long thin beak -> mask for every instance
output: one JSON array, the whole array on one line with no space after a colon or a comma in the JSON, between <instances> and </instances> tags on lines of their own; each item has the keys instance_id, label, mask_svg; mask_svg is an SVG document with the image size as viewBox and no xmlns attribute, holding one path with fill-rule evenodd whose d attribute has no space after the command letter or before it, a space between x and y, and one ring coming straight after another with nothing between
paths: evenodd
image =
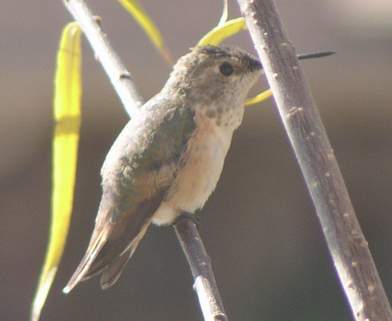
<instances>
[{"instance_id":1,"label":"long thin beak","mask_svg":"<svg viewBox=\"0 0 392 321\"><path fill-rule=\"evenodd\" d=\"M300 54L296 57L300 60L311 59L324 57L332 55L336 53L337 52L331 51L325 51L321 52L309 53L304 54Z\"/></svg>"},{"instance_id":2,"label":"long thin beak","mask_svg":"<svg viewBox=\"0 0 392 321\"><path fill-rule=\"evenodd\" d=\"M331 51L321 51L323 52L318 52L302 54L297 55L298 60L313 59L317 58L326 57L334 54L337 52ZM251 72L262 69L262 64L257 60L253 58L249 58L249 68Z\"/></svg>"}]
</instances>

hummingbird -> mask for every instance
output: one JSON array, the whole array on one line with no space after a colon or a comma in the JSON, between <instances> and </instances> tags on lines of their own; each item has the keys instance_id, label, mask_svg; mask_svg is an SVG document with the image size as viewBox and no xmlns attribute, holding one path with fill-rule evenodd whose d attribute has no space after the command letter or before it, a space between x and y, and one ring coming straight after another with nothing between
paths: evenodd
<instances>
[{"instance_id":1,"label":"hummingbird","mask_svg":"<svg viewBox=\"0 0 392 321\"><path fill-rule=\"evenodd\" d=\"M179 59L162 90L142 106L139 113L128 122L119 135L108 152L101 170L102 184L102 196L95 222L95 226L85 255L63 291L67 294L80 282L100 274L100 288L105 289L115 284L151 223L159 225L170 225L183 213L192 214L202 208L217 185L234 132L241 124L244 112L244 104L248 93L260 74L262 67L261 63L245 51L235 48L211 46L198 46Z\"/></svg>"},{"instance_id":2,"label":"hummingbird","mask_svg":"<svg viewBox=\"0 0 392 321\"><path fill-rule=\"evenodd\" d=\"M218 183L231 142L234 131L240 126L243 118L245 101L248 93L261 73L262 67L261 63L245 51L235 48L211 46L198 46L179 59L162 90L142 106L136 116L131 119L118 136L107 155L101 170L102 184L102 196L90 241L86 252L79 265L63 291L68 294L78 283L100 274L100 283L102 290L112 286L119 278L125 266L152 223L158 225L172 225L181 214L193 215L202 208ZM302 59L318 57L314 55L304 55Z\"/></svg>"}]
</instances>

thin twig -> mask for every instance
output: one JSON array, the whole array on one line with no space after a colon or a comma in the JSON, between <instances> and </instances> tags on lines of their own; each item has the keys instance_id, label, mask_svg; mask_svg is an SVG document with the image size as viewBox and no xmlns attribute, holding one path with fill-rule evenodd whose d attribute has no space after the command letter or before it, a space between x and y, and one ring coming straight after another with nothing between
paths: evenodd
<instances>
[{"instance_id":1,"label":"thin twig","mask_svg":"<svg viewBox=\"0 0 392 321\"><path fill-rule=\"evenodd\" d=\"M139 108L142 104L142 99L139 95L131 78L130 74L126 69L118 56L111 47L99 24L83 0L64 0L65 5L75 19L79 24L99 60L111 81L114 88L121 100L125 109L131 117L137 113ZM202 241L197 228L191 219L184 216L179 219L175 226L176 234L186 257L191 268L194 279L194 289L196 292L199 300L203 315L206 321L226 321L227 319L222 303L208 255Z\"/></svg>"},{"instance_id":2,"label":"thin twig","mask_svg":"<svg viewBox=\"0 0 392 321\"><path fill-rule=\"evenodd\" d=\"M138 109L143 103L143 99L138 93L134 82L129 71L125 67L116 53L111 46L107 38L106 34L104 34L100 25L100 21L94 17L84 1L80 0L64 0L65 5L74 18L79 24L94 51L95 54L98 60L102 65L120 99L126 111L130 117L134 116L138 111Z\"/></svg>"},{"instance_id":3,"label":"thin twig","mask_svg":"<svg viewBox=\"0 0 392 321\"><path fill-rule=\"evenodd\" d=\"M174 226L176 233L191 270L194 281L194 288L199 296L199 301L204 318L207 321L227 321L227 318L216 282L210 260L198 231L196 224L188 216L181 216Z\"/></svg>"},{"instance_id":4,"label":"thin twig","mask_svg":"<svg viewBox=\"0 0 392 321\"><path fill-rule=\"evenodd\" d=\"M248 28L265 71L284 125L305 179L320 221L334 264L356 320L361 321L392 321L391 309L366 241L359 225L338 165L317 109L300 66L293 47L289 42L272 0L237 0L245 17Z\"/></svg>"}]
</instances>

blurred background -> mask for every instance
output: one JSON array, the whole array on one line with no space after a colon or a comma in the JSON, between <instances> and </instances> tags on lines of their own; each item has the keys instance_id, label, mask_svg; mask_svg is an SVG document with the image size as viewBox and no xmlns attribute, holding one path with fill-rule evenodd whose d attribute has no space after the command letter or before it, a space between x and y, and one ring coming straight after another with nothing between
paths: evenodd
<instances>
[{"instance_id":1,"label":"blurred background","mask_svg":"<svg viewBox=\"0 0 392 321\"><path fill-rule=\"evenodd\" d=\"M217 279L230 320L255 321L349 321L351 316L338 282L312 205L274 105L271 101L247 110L243 125L236 134L218 187L202 212L200 230L212 259ZM392 75L392 3L388 0L356 0L315 2L310 0L276 0L291 39L299 52L337 50L336 56L302 63L316 99L362 226L389 296L392 296L392 137ZM71 18L59 0L21 3L9 0L3 0L0 15L0 147L0 222L0 319L6 321L27 320L31 301L45 252L49 224L50 158L52 129L52 101L55 54L61 29ZM115 286L107 291L100 291L97 278L84 283L66 297L60 292L76 267L87 245L100 196L99 169L112 142L127 121L127 117L100 66L85 41L84 48L84 77L83 116L75 207L69 239L60 269L41 320L72 321L136 320L145 321L202 320L193 291L190 271L171 228L152 228ZM143 96L147 99L160 90L170 71L140 29L116 1L93 0L89 3L95 13L103 18L103 27L134 77ZM143 0L142 4L158 25L175 57L183 55L220 17L221 1L159 1ZM229 42L252 51L248 33L243 33ZM237 4L231 2L231 17L238 16ZM266 84L259 82L258 90Z\"/></svg>"}]
</instances>

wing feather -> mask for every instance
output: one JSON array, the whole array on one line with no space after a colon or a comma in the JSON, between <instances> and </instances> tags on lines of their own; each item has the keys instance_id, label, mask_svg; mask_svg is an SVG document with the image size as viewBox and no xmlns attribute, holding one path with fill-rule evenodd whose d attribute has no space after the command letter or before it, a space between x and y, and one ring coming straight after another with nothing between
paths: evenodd
<instances>
[{"instance_id":1,"label":"wing feather","mask_svg":"<svg viewBox=\"0 0 392 321\"><path fill-rule=\"evenodd\" d=\"M126 263L132 255L148 228L154 213L158 208L168 189L174 180L181 156L185 149L188 141L195 129L194 116L191 110L181 105L171 105L169 101L164 101L157 96L143 107L143 112L130 121L122 131L111 148L106 158L101 172L103 193L90 243L85 255L77 269L64 290L67 293L80 282L98 274L102 274L101 281L102 288L106 288L114 284L119 277Z\"/></svg>"}]
</instances>

